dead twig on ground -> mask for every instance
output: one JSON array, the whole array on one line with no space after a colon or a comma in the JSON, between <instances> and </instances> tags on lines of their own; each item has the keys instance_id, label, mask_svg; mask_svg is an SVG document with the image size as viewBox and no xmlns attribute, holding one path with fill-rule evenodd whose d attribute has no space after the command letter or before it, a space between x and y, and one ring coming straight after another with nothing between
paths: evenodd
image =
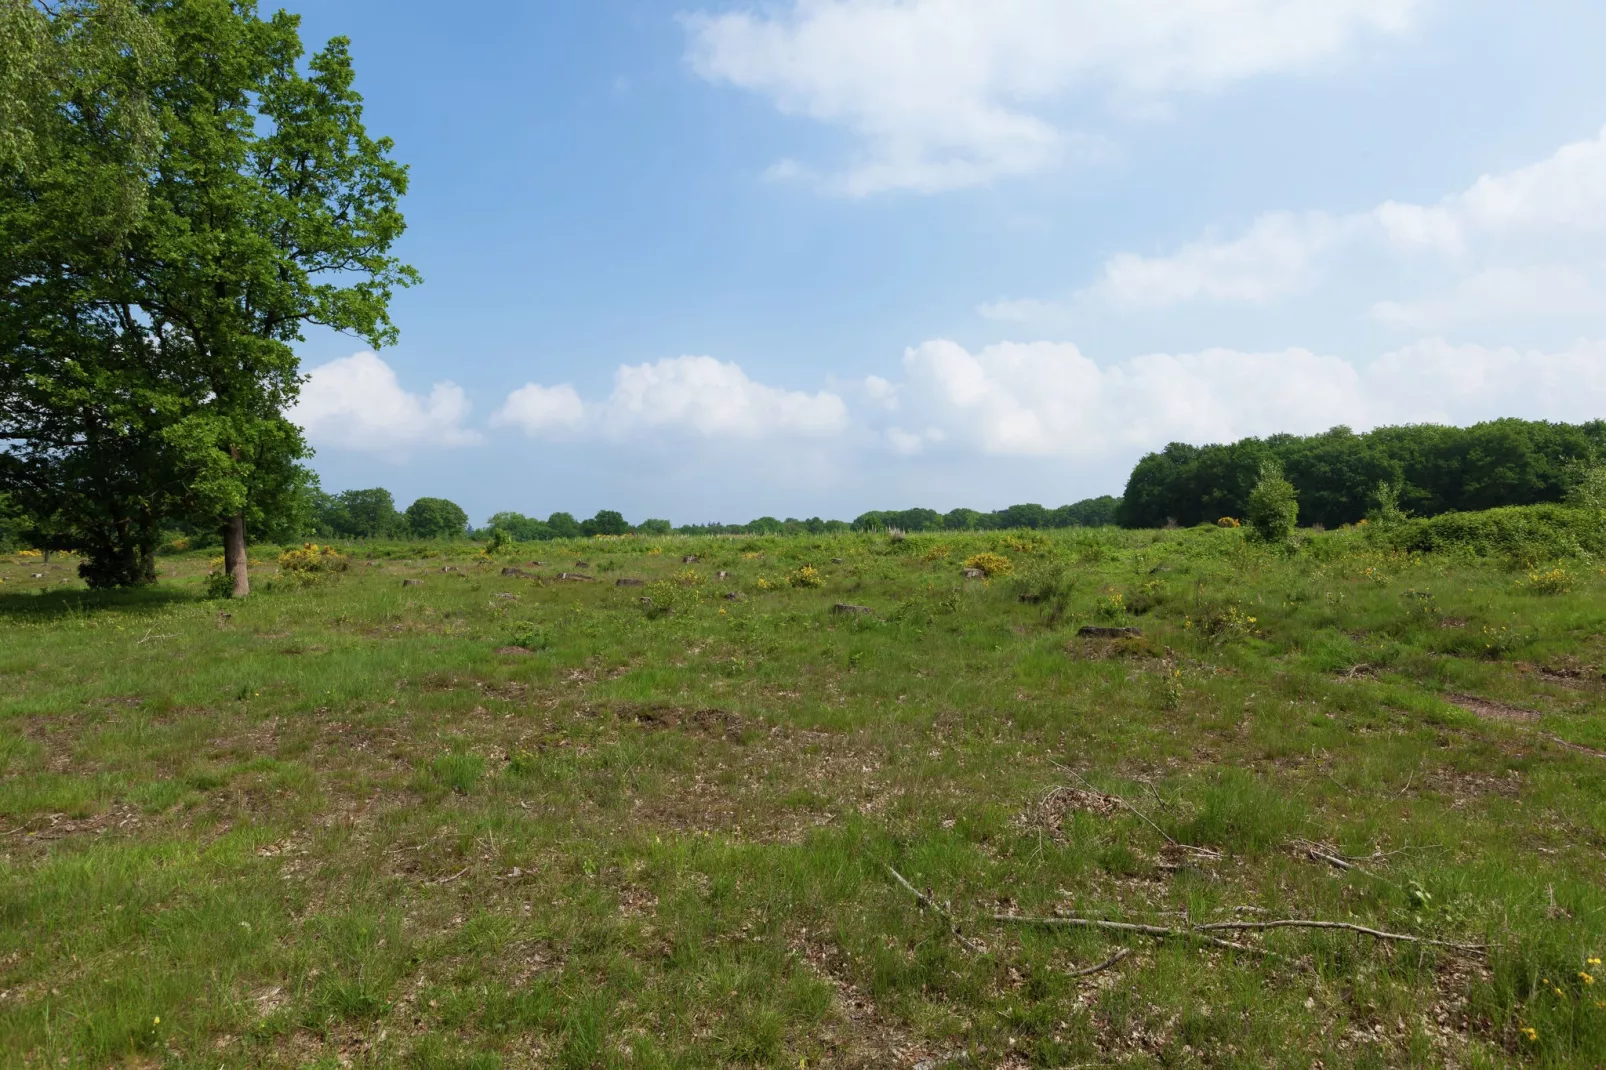
<instances>
[{"instance_id":1,"label":"dead twig on ground","mask_svg":"<svg viewBox=\"0 0 1606 1070\"><path fill-rule=\"evenodd\" d=\"M1313 929L1349 931L1384 941L1407 942L1444 948L1472 956L1481 956L1488 950L1486 945L1464 944L1405 934L1392 933L1353 923L1307 919L1278 919L1263 921L1236 921L1209 923L1194 927L1195 931L1261 931L1273 929Z\"/></svg>"},{"instance_id":2,"label":"dead twig on ground","mask_svg":"<svg viewBox=\"0 0 1606 1070\"><path fill-rule=\"evenodd\" d=\"M1357 864L1359 860L1345 857L1327 849L1325 846L1304 840L1296 840L1293 845L1299 850L1306 854L1311 860L1323 862L1343 871L1353 870L1374 880L1397 887L1395 883Z\"/></svg>"},{"instance_id":3,"label":"dead twig on ground","mask_svg":"<svg viewBox=\"0 0 1606 1070\"><path fill-rule=\"evenodd\" d=\"M915 898L920 905L931 910L944 920L955 939L968 950L978 954L986 954L986 949L963 934L960 927L950 912L937 902L929 895L919 890L889 864L882 863L894 879Z\"/></svg>"},{"instance_id":4,"label":"dead twig on ground","mask_svg":"<svg viewBox=\"0 0 1606 1070\"><path fill-rule=\"evenodd\" d=\"M1283 959L1282 955L1260 948L1198 933L1188 928L1176 928L1133 923L1070 917L1047 917L1016 915L992 915L991 920L1002 923L1050 927L1070 927L1093 928L1146 936L1157 939L1189 939L1226 949L1272 958Z\"/></svg>"},{"instance_id":5,"label":"dead twig on ground","mask_svg":"<svg viewBox=\"0 0 1606 1070\"><path fill-rule=\"evenodd\" d=\"M1555 735L1548 737L1555 743L1567 749L1601 758L1606 758L1606 753L1580 744L1573 743Z\"/></svg>"},{"instance_id":6,"label":"dead twig on ground","mask_svg":"<svg viewBox=\"0 0 1606 1070\"><path fill-rule=\"evenodd\" d=\"M1070 972L1067 976L1074 978L1086 977L1106 970L1118 964L1126 958L1130 956L1131 952L1129 948L1121 948L1112 956L1099 964Z\"/></svg>"},{"instance_id":7,"label":"dead twig on ground","mask_svg":"<svg viewBox=\"0 0 1606 1070\"><path fill-rule=\"evenodd\" d=\"M1050 927L1080 927L1135 934L1158 939L1194 940L1223 948L1279 959L1287 957L1267 949L1217 938L1209 934L1219 932L1266 931L1276 929L1336 930L1351 932L1387 942L1399 942L1438 947L1472 957L1482 957L1487 949L1485 945L1464 944L1384 931L1353 923L1310 919L1280 919L1260 921L1228 921L1178 927L1169 927L1108 920L1070 917L1040 917L1017 915L992 915L995 922Z\"/></svg>"}]
</instances>

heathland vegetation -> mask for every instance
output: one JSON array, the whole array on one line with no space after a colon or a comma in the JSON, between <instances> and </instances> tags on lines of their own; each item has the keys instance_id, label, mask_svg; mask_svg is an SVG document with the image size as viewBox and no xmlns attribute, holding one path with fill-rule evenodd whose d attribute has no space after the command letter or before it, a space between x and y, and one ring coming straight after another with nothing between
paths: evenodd
<instances>
[{"instance_id":1,"label":"heathland vegetation","mask_svg":"<svg viewBox=\"0 0 1606 1070\"><path fill-rule=\"evenodd\" d=\"M1326 532L1290 528L1290 486L1269 467L1242 527L709 536L607 535L536 542L374 539L298 548L257 561L258 592L248 601L209 601L208 551L162 557L160 583L128 591L86 592L70 559L23 554L0 564L0 1046L22 1065L885 1066L944 1060L982 1065L1587 1066L1606 1060L1606 902L1598 876L1606 834L1606 539L1600 510L1583 502L1369 522Z\"/></svg>"},{"instance_id":2,"label":"heathland vegetation","mask_svg":"<svg viewBox=\"0 0 1606 1070\"><path fill-rule=\"evenodd\" d=\"M392 256L407 173L366 129L343 39L304 59L293 15L260 18L247 0L0 0L0 1061L16 1066L551 1067L1592 1066L1606 1065L1606 457L1606 424L1490 423L1170 446L1139 461L1123 493L1056 507L870 511L851 521L763 517L743 525L499 512L478 528L452 500L318 487L289 409L301 382L293 345L308 322L388 344L390 293L418 277Z\"/></svg>"}]
</instances>

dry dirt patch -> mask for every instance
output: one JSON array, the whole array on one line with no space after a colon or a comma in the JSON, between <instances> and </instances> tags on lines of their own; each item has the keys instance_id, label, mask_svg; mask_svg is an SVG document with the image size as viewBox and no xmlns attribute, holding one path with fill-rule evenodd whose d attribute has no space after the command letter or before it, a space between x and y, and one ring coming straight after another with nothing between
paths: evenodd
<instances>
[{"instance_id":1,"label":"dry dirt patch","mask_svg":"<svg viewBox=\"0 0 1606 1070\"><path fill-rule=\"evenodd\" d=\"M1482 719L1510 723L1532 723L1538 721L1542 715L1537 711L1519 708L1476 696L1452 693L1445 696L1448 701Z\"/></svg>"}]
</instances>

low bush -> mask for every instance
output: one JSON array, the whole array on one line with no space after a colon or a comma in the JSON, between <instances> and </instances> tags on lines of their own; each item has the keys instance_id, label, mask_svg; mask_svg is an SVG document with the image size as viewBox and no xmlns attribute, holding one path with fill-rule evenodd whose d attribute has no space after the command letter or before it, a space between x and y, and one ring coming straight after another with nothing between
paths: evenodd
<instances>
[{"instance_id":1,"label":"low bush","mask_svg":"<svg viewBox=\"0 0 1606 1070\"><path fill-rule=\"evenodd\" d=\"M1535 568L1539 563L1606 552L1606 526L1595 511L1560 505L1546 504L1499 508L1479 512L1447 513L1435 517L1406 520L1386 529L1373 525L1369 535L1395 548L1411 552L1437 553L1501 559L1516 567Z\"/></svg>"},{"instance_id":2,"label":"low bush","mask_svg":"<svg viewBox=\"0 0 1606 1070\"><path fill-rule=\"evenodd\" d=\"M818 588L824 585L824 580L819 571L811 565L804 565L789 575L788 581L791 586L799 588Z\"/></svg>"},{"instance_id":3,"label":"low bush","mask_svg":"<svg viewBox=\"0 0 1606 1070\"><path fill-rule=\"evenodd\" d=\"M1256 538L1267 543L1288 543L1294 534L1298 515L1298 499L1293 485L1285 478L1281 466L1274 462L1268 460L1262 464L1259 479L1248 498L1247 518Z\"/></svg>"},{"instance_id":4,"label":"low bush","mask_svg":"<svg viewBox=\"0 0 1606 1070\"><path fill-rule=\"evenodd\" d=\"M981 570L988 578L1001 577L1010 574L1013 570L1013 564L1010 559L998 553L992 552L983 552L973 555L964 561L965 568Z\"/></svg>"},{"instance_id":5,"label":"low bush","mask_svg":"<svg viewBox=\"0 0 1606 1070\"><path fill-rule=\"evenodd\" d=\"M329 579L349 569L349 559L332 546L307 543L303 547L286 551L279 555L277 562L282 575L293 583L305 586Z\"/></svg>"}]
</instances>

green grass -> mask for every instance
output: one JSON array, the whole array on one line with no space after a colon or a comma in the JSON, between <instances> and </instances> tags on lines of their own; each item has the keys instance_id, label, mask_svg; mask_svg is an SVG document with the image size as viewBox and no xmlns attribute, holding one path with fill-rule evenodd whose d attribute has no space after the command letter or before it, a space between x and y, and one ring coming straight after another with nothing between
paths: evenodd
<instances>
[{"instance_id":1,"label":"green grass","mask_svg":"<svg viewBox=\"0 0 1606 1070\"><path fill-rule=\"evenodd\" d=\"M1466 555L1393 552L1357 530L1311 536L1296 554L1258 549L1234 531L636 539L529 545L505 560L477 559L472 546L353 546L351 570L307 587L277 576L266 548L247 602L204 599L205 555L164 558L157 589L99 595L82 590L69 561L0 560L0 1042L6 1065L552 1067L891 1066L963 1052L984 1066L1418 1066L1601 1065L1606 1053L1605 897L1601 876L1606 843L1606 576L1583 557L1564 561L1565 583ZM1318 930L1236 936L1279 958L1104 932L1031 929L986 920L995 913L1062 914L1172 926L1232 919L1321 918L1490 947L1486 959ZM892 881L888 864L947 906L978 953ZM1010 558L1008 577L964 581L961 563L984 550ZM1079 639L1080 625L1136 625L1136 639ZM1364 860L1347 871L1311 858L1307 844ZM1126 946L1131 957L1090 978L1070 975ZM818 568L822 588L792 585L803 565ZM561 570L591 572L597 582L556 582ZM501 577L511 563L540 578Z\"/></svg>"}]
</instances>

